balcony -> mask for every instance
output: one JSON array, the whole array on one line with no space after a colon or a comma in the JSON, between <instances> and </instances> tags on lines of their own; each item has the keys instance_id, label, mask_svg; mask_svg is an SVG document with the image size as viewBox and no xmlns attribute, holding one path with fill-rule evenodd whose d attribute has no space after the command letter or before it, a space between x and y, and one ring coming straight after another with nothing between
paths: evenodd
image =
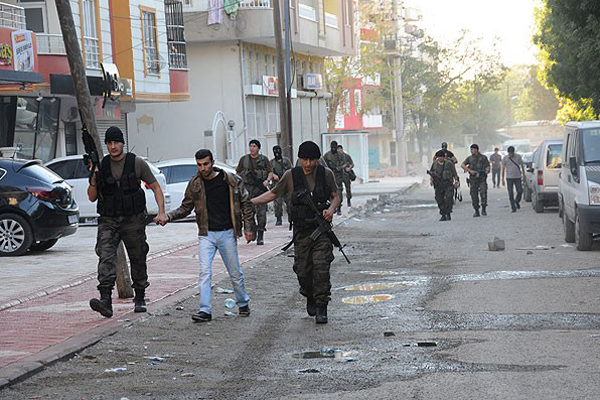
<instances>
[{"instance_id":1,"label":"balcony","mask_svg":"<svg viewBox=\"0 0 600 400\"><path fill-rule=\"evenodd\" d=\"M24 9L20 7L0 2L0 26L3 27L17 29L26 29L26 19Z\"/></svg>"},{"instance_id":2,"label":"balcony","mask_svg":"<svg viewBox=\"0 0 600 400\"><path fill-rule=\"evenodd\" d=\"M37 38L38 54L43 55L66 55L66 52L62 35L60 34L56 34L36 33Z\"/></svg>"}]
</instances>

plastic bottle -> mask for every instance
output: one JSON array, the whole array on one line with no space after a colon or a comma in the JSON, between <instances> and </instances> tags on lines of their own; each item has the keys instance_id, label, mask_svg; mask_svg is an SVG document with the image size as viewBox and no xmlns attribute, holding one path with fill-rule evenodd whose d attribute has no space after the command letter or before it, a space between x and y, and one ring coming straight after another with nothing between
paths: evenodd
<instances>
[{"instance_id":1,"label":"plastic bottle","mask_svg":"<svg viewBox=\"0 0 600 400\"><path fill-rule=\"evenodd\" d=\"M230 309L235 307L235 305L236 303L234 299L228 298L225 301L225 307Z\"/></svg>"}]
</instances>

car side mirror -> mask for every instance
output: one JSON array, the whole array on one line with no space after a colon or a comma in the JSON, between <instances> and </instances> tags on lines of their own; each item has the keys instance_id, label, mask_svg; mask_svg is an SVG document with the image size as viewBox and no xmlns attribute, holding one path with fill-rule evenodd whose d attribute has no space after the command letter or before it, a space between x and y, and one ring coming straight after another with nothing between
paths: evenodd
<instances>
[{"instance_id":1,"label":"car side mirror","mask_svg":"<svg viewBox=\"0 0 600 400\"><path fill-rule=\"evenodd\" d=\"M573 176L577 176L578 174L578 167L576 157L570 157L569 159L569 163L570 171Z\"/></svg>"}]
</instances>

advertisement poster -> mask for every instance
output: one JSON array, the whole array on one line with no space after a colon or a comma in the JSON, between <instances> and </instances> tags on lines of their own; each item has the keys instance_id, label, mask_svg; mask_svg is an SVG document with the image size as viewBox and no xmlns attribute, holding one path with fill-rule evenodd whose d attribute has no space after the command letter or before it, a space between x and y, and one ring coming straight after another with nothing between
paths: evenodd
<instances>
[{"instance_id":1,"label":"advertisement poster","mask_svg":"<svg viewBox=\"0 0 600 400\"><path fill-rule=\"evenodd\" d=\"M278 78L273 76L263 76L263 95L270 96L277 96L278 94Z\"/></svg>"},{"instance_id":2,"label":"advertisement poster","mask_svg":"<svg viewBox=\"0 0 600 400\"><path fill-rule=\"evenodd\" d=\"M12 39L14 58L14 71L22 71L29 72L34 71L35 63L33 42L31 32L24 30L20 30L12 32Z\"/></svg>"}]
</instances>

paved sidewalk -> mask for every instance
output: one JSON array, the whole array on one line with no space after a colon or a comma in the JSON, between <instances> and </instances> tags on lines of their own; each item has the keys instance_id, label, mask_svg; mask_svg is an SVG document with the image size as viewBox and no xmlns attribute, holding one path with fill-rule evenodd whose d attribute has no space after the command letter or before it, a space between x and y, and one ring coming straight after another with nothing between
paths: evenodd
<instances>
[{"instance_id":1,"label":"paved sidewalk","mask_svg":"<svg viewBox=\"0 0 600 400\"><path fill-rule=\"evenodd\" d=\"M65 357L95 343L103 337L129 324L134 320L145 317L145 313L133 314L132 299L114 299L114 316L108 320L89 309L89 298L97 295L95 273L64 285L54 286L52 290L34 294L0 310L0 388L13 381L34 373L45 365ZM180 245L149 257L148 266L150 286L147 290L149 314L167 304L171 304L197 293L198 259L196 242L190 242L187 236ZM245 244L241 239L238 245L240 260L243 264L280 249L292 236L286 225L277 227L271 223L265 236L265 245ZM393 192L406 188L412 184L421 182L422 178L401 178L355 186L353 190L355 198L354 205L359 206L368 199L367 195ZM213 282L228 288L230 284L220 257L215 257L213 269ZM220 295L215 295L212 302L217 302L225 298ZM348 218L352 211L343 216Z\"/></svg>"}]
</instances>

